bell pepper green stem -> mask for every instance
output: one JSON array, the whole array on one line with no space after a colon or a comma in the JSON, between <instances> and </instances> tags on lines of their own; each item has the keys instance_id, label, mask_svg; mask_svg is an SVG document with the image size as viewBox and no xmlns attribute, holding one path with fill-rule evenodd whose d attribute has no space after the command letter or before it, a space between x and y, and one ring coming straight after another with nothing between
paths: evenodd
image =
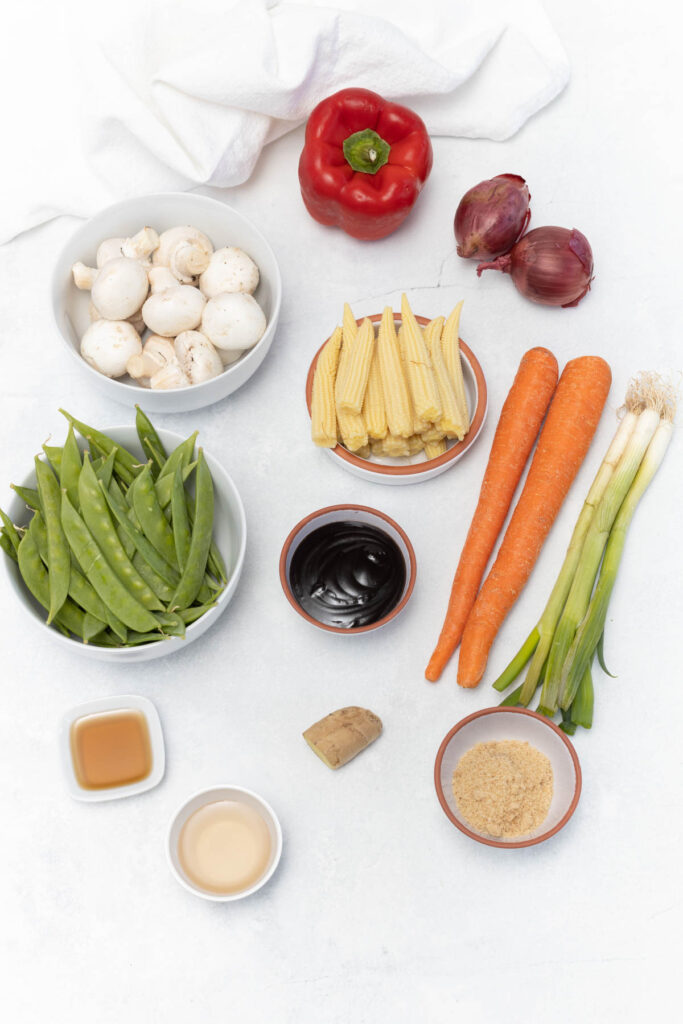
<instances>
[{"instance_id":1,"label":"bell pepper green stem","mask_svg":"<svg viewBox=\"0 0 683 1024\"><path fill-rule=\"evenodd\" d=\"M343 143L343 153L347 161L354 171L374 174L388 162L391 146L372 129L364 129L346 138Z\"/></svg>"}]
</instances>

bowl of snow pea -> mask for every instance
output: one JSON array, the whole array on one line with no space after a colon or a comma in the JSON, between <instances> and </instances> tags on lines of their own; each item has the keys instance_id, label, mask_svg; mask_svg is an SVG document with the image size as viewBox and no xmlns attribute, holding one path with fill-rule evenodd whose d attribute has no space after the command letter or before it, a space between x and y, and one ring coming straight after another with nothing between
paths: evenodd
<instances>
[{"instance_id":1,"label":"bowl of snow pea","mask_svg":"<svg viewBox=\"0 0 683 1024\"><path fill-rule=\"evenodd\" d=\"M6 512L0 509L0 557L11 585L26 610L56 641L100 660L142 661L173 653L202 635L224 611L235 592L243 564L246 541L245 513L238 491L223 467L197 444L197 431L187 438L156 428L139 407L134 425L109 428L106 433L80 421L62 409L66 425L64 444L46 444L22 484L12 484L13 496Z\"/></svg>"}]
</instances>

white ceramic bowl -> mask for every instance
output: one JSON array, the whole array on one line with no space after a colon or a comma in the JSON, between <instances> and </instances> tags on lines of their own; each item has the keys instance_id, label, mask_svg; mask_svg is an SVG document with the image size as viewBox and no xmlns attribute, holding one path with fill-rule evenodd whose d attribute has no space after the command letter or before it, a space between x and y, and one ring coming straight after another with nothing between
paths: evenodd
<instances>
[{"instance_id":1,"label":"white ceramic bowl","mask_svg":"<svg viewBox=\"0 0 683 1024\"><path fill-rule=\"evenodd\" d=\"M222 785L203 790L195 794L181 806L172 819L167 837L167 856L172 873L182 886L195 895L216 902L230 902L245 898L262 888L273 875L280 861L283 843L281 826L277 817L271 806L261 797L252 791L238 786ZM271 839L271 854L265 872L250 888L234 893L222 894L205 890L196 885L184 872L178 856L178 845L180 834L185 823L194 812L207 804L221 800L236 800L251 806L261 814L268 828Z\"/></svg>"},{"instance_id":2,"label":"white ceramic bowl","mask_svg":"<svg viewBox=\"0 0 683 1024\"><path fill-rule=\"evenodd\" d=\"M417 572L415 553L408 536L396 522L385 514L370 507L349 504L331 506L315 511L296 524L286 539L281 552L279 570L281 584L286 597L296 612L317 628L340 635L355 635L372 631L388 623L398 616L410 599L415 585ZM291 562L295 552L306 536L328 523L350 521L369 524L385 532L395 541L403 557L405 565L405 584L400 600L383 619L364 626L345 628L328 625L315 619L304 610L293 593L290 581Z\"/></svg>"},{"instance_id":3,"label":"white ceramic bowl","mask_svg":"<svg viewBox=\"0 0 683 1024\"><path fill-rule=\"evenodd\" d=\"M461 358L466 395L471 422L470 429L462 441L448 440L446 453L428 461L422 451L412 456L391 458L373 455L364 458L338 444L332 449L323 449L326 453L345 469L357 476L372 482L394 485L404 485L426 481L444 472L461 459L474 443L481 432L488 410L487 386L481 366L471 349L460 339ZM316 353L310 365L306 383L306 402L310 416L314 373L320 353L328 338ZM429 322L426 317L416 316L418 323L425 327ZM381 321L381 313L367 317L376 324ZM401 315L395 315L395 323L398 329L401 323ZM363 318L359 318L357 322L360 327Z\"/></svg>"},{"instance_id":4,"label":"white ceramic bowl","mask_svg":"<svg viewBox=\"0 0 683 1024\"><path fill-rule=\"evenodd\" d=\"M483 844L503 848L518 848L531 846L543 842L561 830L574 813L581 793L581 769L575 749L566 735L549 719L525 708L511 707L505 708L495 707L479 711L463 719L452 728L441 743L435 763L434 776L437 795L445 814L462 833ZM476 744L502 740L526 741L550 759L553 773L553 796L547 817L533 833L513 840L496 839L472 829L463 818L457 806L452 789L453 773L461 757Z\"/></svg>"},{"instance_id":5,"label":"white ceramic bowl","mask_svg":"<svg viewBox=\"0 0 683 1024\"><path fill-rule=\"evenodd\" d=\"M234 392L250 378L264 360L275 335L280 311L282 286L279 269L271 247L257 228L244 216L222 202L204 196L187 193L169 193L148 195L122 201L107 208L79 227L60 253L55 266L52 283L52 305L56 323L69 357L75 361L91 386L100 390L110 398L131 406L140 402L148 412L186 412L210 405ZM128 376L116 380L108 378L91 367L80 355L80 339L90 323L89 312L90 292L77 289L72 279L71 266L78 260L94 267L97 247L106 238L132 235L147 224L160 232L178 224L190 224L205 232L216 248L231 245L244 249L260 267L260 282L254 296L265 313L267 324L266 332L256 345L216 378L188 388L165 391L140 387Z\"/></svg>"},{"instance_id":6,"label":"white ceramic bowl","mask_svg":"<svg viewBox=\"0 0 683 1024\"><path fill-rule=\"evenodd\" d=\"M236 590L242 569L246 546L246 520L242 501L232 480L217 460L205 451L205 456L214 484L214 539L225 561L229 579L226 587L219 596L216 605L200 618L187 627L185 638L169 637L158 642L129 648L107 648L83 643L78 640L66 637L53 627L46 625L46 612L32 597L25 587L15 563L1 552L0 564L19 601L30 617L55 643L91 658L123 664L155 659L183 649L202 635L226 609ZM131 426L116 426L104 430L108 435L135 454L142 455L135 428ZM19 497L14 492L7 510L12 521L19 525L27 523L30 517L29 511ZM169 452L185 438L170 431L158 429L159 437ZM25 487L35 487L35 475L33 471L20 482Z\"/></svg>"},{"instance_id":7,"label":"white ceramic bowl","mask_svg":"<svg viewBox=\"0 0 683 1024\"><path fill-rule=\"evenodd\" d=\"M85 802L101 802L140 794L157 786L163 778L165 769L165 751L162 728L157 709L149 699L138 695L124 695L94 699L74 707L63 716L60 736L61 758L67 788L74 799ZM100 789L86 789L81 786L75 773L71 746L71 729L74 723L83 717L117 711L135 710L141 712L146 721L150 740L152 766L149 775L138 782Z\"/></svg>"}]
</instances>

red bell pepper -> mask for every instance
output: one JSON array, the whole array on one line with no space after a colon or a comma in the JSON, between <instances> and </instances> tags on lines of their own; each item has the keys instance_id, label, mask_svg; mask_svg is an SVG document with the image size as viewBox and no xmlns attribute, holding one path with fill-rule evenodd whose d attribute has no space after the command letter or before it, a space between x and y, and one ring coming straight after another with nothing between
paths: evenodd
<instances>
[{"instance_id":1,"label":"red bell pepper","mask_svg":"<svg viewBox=\"0 0 683 1024\"><path fill-rule=\"evenodd\" d=\"M398 228L412 208L432 166L432 147L426 128L420 117L407 108L384 100L380 95L366 89L350 88L339 91L318 104L308 120L299 166L299 177L303 200L311 216L322 224L337 226L357 239L372 240L387 236Z\"/></svg>"}]
</instances>

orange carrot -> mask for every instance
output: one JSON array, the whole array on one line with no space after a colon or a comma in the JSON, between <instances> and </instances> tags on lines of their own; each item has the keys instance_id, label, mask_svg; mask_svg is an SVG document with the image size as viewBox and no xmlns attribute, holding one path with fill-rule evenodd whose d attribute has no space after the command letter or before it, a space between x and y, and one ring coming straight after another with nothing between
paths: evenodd
<instances>
[{"instance_id":1,"label":"orange carrot","mask_svg":"<svg viewBox=\"0 0 683 1024\"><path fill-rule=\"evenodd\" d=\"M602 358L587 356L570 361L564 368L537 445L523 489L505 534L495 561L481 589L467 621L463 635L458 668L458 685L469 688L476 686L484 673L490 648L502 623L527 581L554 520L590 446L612 382L610 368Z\"/></svg>"},{"instance_id":2,"label":"orange carrot","mask_svg":"<svg viewBox=\"0 0 683 1024\"><path fill-rule=\"evenodd\" d=\"M541 346L525 353L503 407L495 434L476 509L455 574L443 627L425 674L431 682L438 680L445 666L458 645L489 559L507 514L510 504L556 386L558 378L558 365L554 355Z\"/></svg>"}]
</instances>

